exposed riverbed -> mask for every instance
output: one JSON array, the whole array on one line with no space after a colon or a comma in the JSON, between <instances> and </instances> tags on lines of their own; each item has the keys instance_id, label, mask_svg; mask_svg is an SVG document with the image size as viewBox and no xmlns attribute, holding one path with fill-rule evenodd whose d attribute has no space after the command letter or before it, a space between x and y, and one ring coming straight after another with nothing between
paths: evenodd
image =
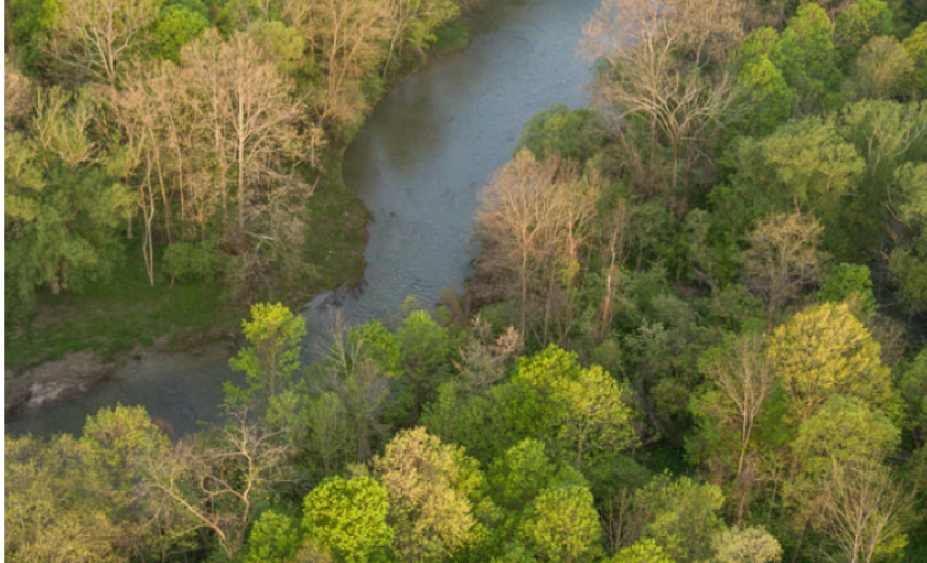
<instances>
[{"instance_id":1,"label":"exposed riverbed","mask_svg":"<svg viewBox=\"0 0 927 563\"><path fill-rule=\"evenodd\" d=\"M416 74L402 82L380 102L344 156L344 178L349 188L356 190L372 214L365 257L367 266L361 291L321 295L303 310L309 324L308 351L321 346L336 305L341 307L349 324L396 315L409 294L430 305L437 301L443 286L459 291L470 267L472 244L471 228L479 190L512 155L521 129L531 116L557 102L580 108L588 103L586 89L591 79L588 62L576 54L583 26L600 0L487 0L487 7L472 19L472 45L464 51L434 60ZM225 380L241 381L242 377L227 369L228 348L218 344L197 351L173 354L148 353L116 370L110 379L89 392L28 412L7 423L6 433L79 432L87 415L116 402L145 405L151 414L169 422L178 434L197 430L199 421L215 420Z\"/></svg>"}]
</instances>

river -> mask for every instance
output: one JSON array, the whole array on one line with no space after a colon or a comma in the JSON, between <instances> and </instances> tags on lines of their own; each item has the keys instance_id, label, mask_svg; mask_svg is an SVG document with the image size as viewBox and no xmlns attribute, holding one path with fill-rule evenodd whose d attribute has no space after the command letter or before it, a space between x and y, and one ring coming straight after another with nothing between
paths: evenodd
<instances>
[{"instance_id":1,"label":"river","mask_svg":"<svg viewBox=\"0 0 927 563\"><path fill-rule=\"evenodd\" d=\"M576 54L583 27L600 0L484 0L488 5L472 17L472 44L464 51L436 59L397 86L378 104L345 155L344 176L348 187L357 191L372 214L365 257L367 263L362 290L345 295L327 294L314 299L303 312L310 330L305 348L311 352L325 340L334 307L341 307L347 323L395 316L407 296L414 296L425 305L436 304L443 286L459 291L470 268L472 244L471 228L479 191L513 154L519 132L532 115L560 101L576 108L588 104L587 86L592 81L588 62ZM216 345L186 353L174 354L146 353L141 360L132 360L96 389L54 405L28 412L6 424L6 434L80 432L86 416L109 404L143 404L152 415L168 421L178 434L196 430L201 422L216 419L224 381L241 381L243 377L228 370L226 346Z\"/></svg>"}]
</instances>

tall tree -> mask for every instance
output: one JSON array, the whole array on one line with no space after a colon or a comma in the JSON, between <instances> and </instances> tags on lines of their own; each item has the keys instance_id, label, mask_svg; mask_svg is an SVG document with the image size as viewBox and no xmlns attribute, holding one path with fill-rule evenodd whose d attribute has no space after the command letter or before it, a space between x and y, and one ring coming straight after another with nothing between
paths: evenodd
<instances>
[{"instance_id":1,"label":"tall tree","mask_svg":"<svg viewBox=\"0 0 927 563\"><path fill-rule=\"evenodd\" d=\"M821 278L825 255L817 249L824 231L814 216L797 211L789 214L775 214L761 219L749 236L751 248L744 253L744 271L750 288L765 297L770 329L776 316L789 301L799 295L803 289Z\"/></svg>"},{"instance_id":2,"label":"tall tree","mask_svg":"<svg viewBox=\"0 0 927 563\"><path fill-rule=\"evenodd\" d=\"M70 0L62 3L52 28L52 53L59 60L77 69L79 73L104 81L112 87L116 86L121 64L132 48L139 46L152 25L158 18L163 0Z\"/></svg>"}]
</instances>

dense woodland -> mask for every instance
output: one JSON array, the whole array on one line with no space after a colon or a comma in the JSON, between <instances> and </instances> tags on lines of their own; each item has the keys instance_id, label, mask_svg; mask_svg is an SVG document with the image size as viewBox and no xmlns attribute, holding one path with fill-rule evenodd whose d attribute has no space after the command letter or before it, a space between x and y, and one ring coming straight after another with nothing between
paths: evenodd
<instances>
[{"instance_id":1,"label":"dense woodland","mask_svg":"<svg viewBox=\"0 0 927 563\"><path fill-rule=\"evenodd\" d=\"M483 190L476 226L481 249L465 296L448 295L433 310L410 299L400 319L349 327L336 320L325 360L301 366L305 322L281 304L255 304L241 327L247 342L230 364L248 377L245 387L226 387L224 420L195 435L177 437L138 407L118 406L88 418L82 436L6 439L6 557L11 561L114 561L624 563L913 563L927 561L927 41L927 4L922 0L604 0L586 27L582 49L597 68L590 109L550 108L525 126L516 154ZM407 0L287 0L224 5L136 0L47 0L6 4L15 60L7 59L7 289L24 299L42 288L66 292L106 274L106 254L118 235L141 237L148 274L159 250L170 275L221 275L221 284L284 271L278 253L303 233L293 206L310 187L325 147L349 137L372 94L406 51L426 48L431 27L456 16L456 6Z\"/></svg>"}]
</instances>

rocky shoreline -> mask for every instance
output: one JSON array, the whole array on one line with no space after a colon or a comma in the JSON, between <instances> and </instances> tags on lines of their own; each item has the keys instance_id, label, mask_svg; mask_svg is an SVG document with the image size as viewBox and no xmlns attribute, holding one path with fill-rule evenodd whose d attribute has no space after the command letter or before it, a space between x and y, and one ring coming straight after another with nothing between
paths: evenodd
<instances>
[{"instance_id":1,"label":"rocky shoreline","mask_svg":"<svg viewBox=\"0 0 927 563\"><path fill-rule=\"evenodd\" d=\"M117 362L104 362L99 352L89 349L68 354L60 359L46 362L34 368L21 371L5 370L5 419L7 420L20 414L24 411L34 409L63 400L71 396L88 391L97 385L109 379L118 367Z\"/></svg>"}]
</instances>

